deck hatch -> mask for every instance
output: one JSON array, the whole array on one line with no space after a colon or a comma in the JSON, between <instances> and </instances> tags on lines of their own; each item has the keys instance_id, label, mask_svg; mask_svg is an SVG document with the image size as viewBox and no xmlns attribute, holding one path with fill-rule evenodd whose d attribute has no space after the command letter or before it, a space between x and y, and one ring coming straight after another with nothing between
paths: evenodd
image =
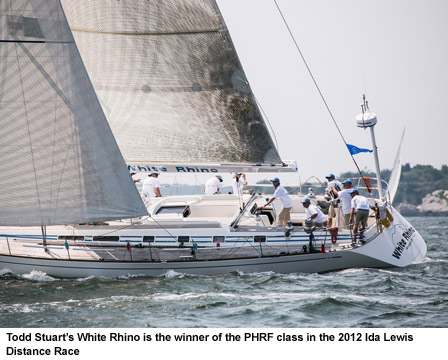
<instances>
[{"instance_id":1,"label":"deck hatch","mask_svg":"<svg viewBox=\"0 0 448 360\"><path fill-rule=\"evenodd\" d=\"M156 215L163 215L174 214L181 215L184 217L188 217L191 213L190 207L182 205L183 206L163 206L159 208L156 212Z\"/></svg>"}]
</instances>

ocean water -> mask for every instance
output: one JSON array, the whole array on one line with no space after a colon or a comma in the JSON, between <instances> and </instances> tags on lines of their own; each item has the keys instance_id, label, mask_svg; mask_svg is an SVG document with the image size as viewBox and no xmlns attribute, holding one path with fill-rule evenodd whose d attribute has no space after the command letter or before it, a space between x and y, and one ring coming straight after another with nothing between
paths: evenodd
<instances>
[{"instance_id":1,"label":"ocean water","mask_svg":"<svg viewBox=\"0 0 448 360\"><path fill-rule=\"evenodd\" d=\"M193 276L170 272L159 278L136 277L128 278L85 278L73 280L54 279L42 273L35 272L20 276L0 270L0 327L118 327L123 328L162 327L320 327L448 327L448 218L415 217L409 219L424 237L428 246L427 257L423 263L399 269L375 269L359 268L323 274L234 273L224 276Z\"/></svg>"}]
</instances>

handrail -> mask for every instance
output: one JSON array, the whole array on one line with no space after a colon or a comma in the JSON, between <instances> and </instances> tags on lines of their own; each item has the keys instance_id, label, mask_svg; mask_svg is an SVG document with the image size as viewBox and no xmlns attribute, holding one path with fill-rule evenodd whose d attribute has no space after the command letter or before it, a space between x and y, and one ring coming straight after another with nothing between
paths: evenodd
<instances>
[{"instance_id":1,"label":"handrail","mask_svg":"<svg viewBox=\"0 0 448 360\"><path fill-rule=\"evenodd\" d=\"M235 219L231 224L230 227L235 229L236 228L238 227L238 223L245 212L253 202L253 200L257 197L258 197L256 193L254 192L251 196L249 200L241 210L237 217Z\"/></svg>"}]
</instances>

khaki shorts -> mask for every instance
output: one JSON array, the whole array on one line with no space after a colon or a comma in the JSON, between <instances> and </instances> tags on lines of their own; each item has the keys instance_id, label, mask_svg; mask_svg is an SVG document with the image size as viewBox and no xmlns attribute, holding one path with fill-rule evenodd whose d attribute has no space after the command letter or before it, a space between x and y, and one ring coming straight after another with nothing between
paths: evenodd
<instances>
[{"instance_id":1,"label":"khaki shorts","mask_svg":"<svg viewBox=\"0 0 448 360\"><path fill-rule=\"evenodd\" d=\"M276 221L276 225L286 227L287 225L287 223L290 219L290 214L291 208L283 208L278 215Z\"/></svg>"},{"instance_id":2,"label":"khaki shorts","mask_svg":"<svg viewBox=\"0 0 448 360\"><path fill-rule=\"evenodd\" d=\"M367 210L356 210L355 213L355 226L357 229L360 223L361 225L361 226L364 230L367 226L367 222L369 214L369 211Z\"/></svg>"},{"instance_id":3,"label":"khaki shorts","mask_svg":"<svg viewBox=\"0 0 448 360\"><path fill-rule=\"evenodd\" d=\"M333 203L330 203L329 209L328 212L328 218L331 219L336 217L336 213Z\"/></svg>"}]
</instances>

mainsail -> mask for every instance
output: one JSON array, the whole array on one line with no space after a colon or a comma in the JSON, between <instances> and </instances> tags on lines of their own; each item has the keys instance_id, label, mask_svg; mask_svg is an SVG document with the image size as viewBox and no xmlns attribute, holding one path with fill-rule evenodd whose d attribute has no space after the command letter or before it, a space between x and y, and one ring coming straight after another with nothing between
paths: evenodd
<instances>
[{"instance_id":1,"label":"mainsail","mask_svg":"<svg viewBox=\"0 0 448 360\"><path fill-rule=\"evenodd\" d=\"M131 217L145 214L146 210L135 188L87 74L65 17L59 0L20 0L8 1L0 0L0 7L0 225L48 225L82 223Z\"/></svg>"},{"instance_id":2,"label":"mainsail","mask_svg":"<svg viewBox=\"0 0 448 360\"><path fill-rule=\"evenodd\" d=\"M282 162L269 134L239 60L224 21L214 0L75 0L61 0L80 52L92 82L122 153L127 163L192 164L260 164L282 166Z\"/></svg>"}]
</instances>

